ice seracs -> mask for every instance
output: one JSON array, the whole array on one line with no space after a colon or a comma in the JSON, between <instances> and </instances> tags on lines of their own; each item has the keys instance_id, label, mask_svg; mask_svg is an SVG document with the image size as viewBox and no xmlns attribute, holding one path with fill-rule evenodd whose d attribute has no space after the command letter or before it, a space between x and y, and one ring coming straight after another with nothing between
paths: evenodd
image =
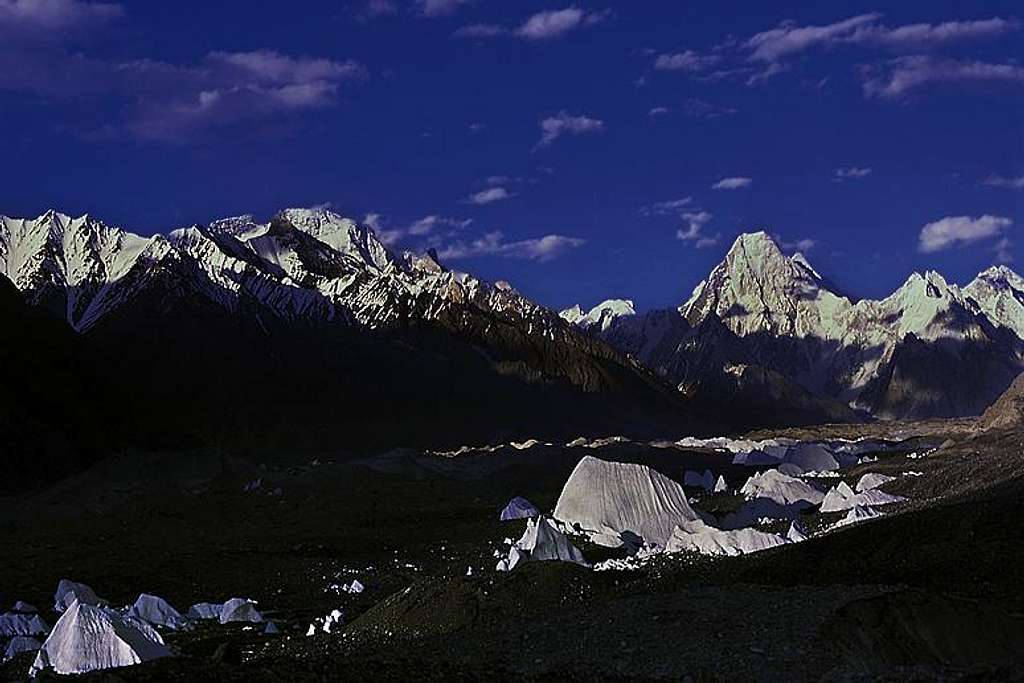
<instances>
[{"instance_id":1,"label":"ice seracs","mask_svg":"<svg viewBox=\"0 0 1024 683\"><path fill-rule=\"evenodd\" d=\"M14 636L8 643L4 653L3 662L7 662L21 654L38 651L42 645L39 640L30 636Z\"/></svg>"},{"instance_id":2,"label":"ice seracs","mask_svg":"<svg viewBox=\"0 0 1024 683\"><path fill-rule=\"evenodd\" d=\"M112 609L85 604L74 600L66 609L43 644L30 670L32 676L48 668L59 674L79 674L102 669L129 666L171 655L159 634L144 622L121 615Z\"/></svg>"},{"instance_id":3,"label":"ice seracs","mask_svg":"<svg viewBox=\"0 0 1024 683\"><path fill-rule=\"evenodd\" d=\"M865 473L858 481L855 488L857 492L861 492L874 489L888 482L896 480L896 477L879 473Z\"/></svg>"},{"instance_id":4,"label":"ice seracs","mask_svg":"<svg viewBox=\"0 0 1024 683\"><path fill-rule=\"evenodd\" d=\"M739 491L750 500L761 498L767 499L784 506L809 507L821 503L825 498L825 494L809 484L797 478L782 473L774 469L770 469L750 477Z\"/></svg>"},{"instance_id":5,"label":"ice seracs","mask_svg":"<svg viewBox=\"0 0 1024 683\"><path fill-rule=\"evenodd\" d=\"M254 600L239 598L232 598L224 603L219 615L219 620L221 624L233 622L242 622L259 623L263 621L263 617L256 608Z\"/></svg>"},{"instance_id":6,"label":"ice seracs","mask_svg":"<svg viewBox=\"0 0 1024 683\"><path fill-rule=\"evenodd\" d=\"M497 566L497 571L511 571L522 562L535 561L560 561L589 566L582 554L571 541L556 525L551 519L542 517L527 520L527 527L522 537L510 547L507 557L500 560Z\"/></svg>"},{"instance_id":7,"label":"ice seracs","mask_svg":"<svg viewBox=\"0 0 1024 683\"><path fill-rule=\"evenodd\" d=\"M135 602L128 611L128 616L135 617L155 626L160 626L175 630L182 628L187 624L187 620L165 600L157 596L146 594L140 594Z\"/></svg>"},{"instance_id":8,"label":"ice seracs","mask_svg":"<svg viewBox=\"0 0 1024 683\"><path fill-rule=\"evenodd\" d=\"M72 581L68 579L62 579L59 583L54 598L54 610L58 612L62 612L73 602L77 601L84 604L93 605L105 604L105 601L99 598L95 593L92 588L85 584Z\"/></svg>"},{"instance_id":9,"label":"ice seracs","mask_svg":"<svg viewBox=\"0 0 1024 683\"><path fill-rule=\"evenodd\" d=\"M644 465L610 462L587 456L579 461L564 486L554 512L556 519L584 532L597 544L612 547L645 543L664 547L676 526L700 518L688 502L684 489L676 482Z\"/></svg>"},{"instance_id":10,"label":"ice seracs","mask_svg":"<svg viewBox=\"0 0 1024 683\"><path fill-rule=\"evenodd\" d=\"M722 530L709 526L700 520L690 521L676 527L668 541L665 550L670 553L684 551L690 551L708 555L732 556L751 553L786 544L788 541L786 537L749 528L730 530Z\"/></svg>"},{"instance_id":11,"label":"ice seracs","mask_svg":"<svg viewBox=\"0 0 1024 683\"><path fill-rule=\"evenodd\" d=\"M540 513L539 509L523 497L517 496L512 499L500 513L499 516L500 521L507 521L538 516Z\"/></svg>"}]
</instances>

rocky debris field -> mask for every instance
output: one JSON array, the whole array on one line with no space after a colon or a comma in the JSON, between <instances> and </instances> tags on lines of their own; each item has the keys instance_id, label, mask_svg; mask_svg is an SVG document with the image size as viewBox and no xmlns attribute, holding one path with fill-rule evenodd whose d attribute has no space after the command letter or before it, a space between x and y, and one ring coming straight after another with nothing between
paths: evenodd
<instances>
[{"instance_id":1,"label":"rocky debris field","mask_svg":"<svg viewBox=\"0 0 1024 683\"><path fill-rule=\"evenodd\" d=\"M1020 518L1024 508L1024 435L1016 431L970 432L955 424L857 453L836 471L788 470L796 459L809 464L807 451L706 442L645 443L581 439L571 446L524 443L446 453L401 451L368 458L223 455L209 452L134 454L103 463L46 491L4 499L0 519L6 555L0 566L0 613L19 600L38 607L47 627L55 626L54 590L64 578L86 583L118 614L128 614L141 593L157 596L189 622L177 628L153 626L172 656L83 676L95 680L177 680L512 679L741 679L786 680L1020 676L1024 644ZM673 486L684 483L687 471L724 478L726 491L686 485L687 505L716 525L763 500L742 492L754 475L783 470L818 493L792 516L756 518L750 528L784 537L794 524L810 538L734 558L647 548L631 558L629 548L597 544L577 527L559 526L592 568L571 562L525 561L508 572L495 567L527 529L527 519L498 520L513 496L522 496L546 516L555 511L569 476L586 455L602 461L641 464ZM874 482L892 501L876 508L882 516L835 528L854 508L821 513L824 497ZM259 621L188 619L190 605L251 597ZM0 666L4 679L25 679L37 653L22 651Z\"/></svg>"}]
</instances>

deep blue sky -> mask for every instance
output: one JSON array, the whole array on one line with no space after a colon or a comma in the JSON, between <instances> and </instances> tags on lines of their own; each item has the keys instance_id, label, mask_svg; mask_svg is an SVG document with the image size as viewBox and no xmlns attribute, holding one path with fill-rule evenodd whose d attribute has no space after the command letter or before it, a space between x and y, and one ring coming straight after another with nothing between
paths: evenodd
<instances>
[{"instance_id":1,"label":"deep blue sky","mask_svg":"<svg viewBox=\"0 0 1024 683\"><path fill-rule=\"evenodd\" d=\"M360 220L370 214L399 248L438 247L451 265L490 279L507 279L543 304L559 307L613 297L634 298L641 309L679 304L742 230L766 228L789 244L810 239L809 259L822 272L858 296L882 296L898 286L913 269L933 268L962 283L996 261L1024 257L1017 233L1024 220L1024 17L1018 2L903 2L894 10L872 3L501 2L497 0L374 0L370 2L129 2L97 5L74 0L0 0L0 214L34 216L51 206L76 215L86 212L145 235L241 212L266 217L282 207L324 204ZM467 199L493 185L511 197L481 205ZM747 178L736 189L711 189L724 178ZM923 252L921 232L934 225Z\"/></svg>"}]
</instances>

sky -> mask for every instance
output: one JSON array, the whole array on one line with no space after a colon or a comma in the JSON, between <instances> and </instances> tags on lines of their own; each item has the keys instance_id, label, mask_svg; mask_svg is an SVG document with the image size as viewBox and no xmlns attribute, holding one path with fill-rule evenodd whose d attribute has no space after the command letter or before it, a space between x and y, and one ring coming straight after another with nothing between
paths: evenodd
<instances>
[{"instance_id":1,"label":"sky","mask_svg":"<svg viewBox=\"0 0 1024 683\"><path fill-rule=\"evenodd\" d=\"M860 2L552 2L481 0L362 0L350 2L86 2L82 0L0 0L0 215L35 216L52 207L75 216L85 213L144 235L249 212L262 220L289 206L323 206L371 225L395 250L435 248L446 265L492 280L505 279L539 302L555 308L629 298L642 310L681 304L741 232L767 229L788 252L803 251L816 269L854 297L884 297L916 270L934 269L963 284L987 266L1024 260L1024 10L1017 2Z\"/></svg>"}]
</instances>

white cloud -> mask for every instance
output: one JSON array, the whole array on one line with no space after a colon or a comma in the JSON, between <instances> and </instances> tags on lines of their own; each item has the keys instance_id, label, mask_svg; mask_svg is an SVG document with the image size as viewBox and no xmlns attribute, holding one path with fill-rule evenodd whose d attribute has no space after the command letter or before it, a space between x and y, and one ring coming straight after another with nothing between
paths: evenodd
<instances>
[{"instance_id":1,"label":"white cloud","mask_svg":"<svg viewBox=\"0 0 1024 683\"><path fill-rule=\"evenodd\" d=\"M691 206L693 202L693 198L688 196L677 199L658 202L645 206L640 209L640 214L645 216L674 215L680 214Z\"/></svg>"},{"instance_id":2,"label":"white cloud","mask_svg":"<svg viewBox=\"0 0 1024 683\"><path fill-rule=\"evenodd\" d=\"M466 201L476 205L484 205L510 198L515 195L508 192L504 187L497 186L485 189L475 193L468 197Z\"/></svg>"},{"instance_id":3,"label":"white cloud","mask_svg":"<svg viewBox=\"0 0 1024 683\"><path fill-rule=\"evenodd\" d=\"M652 117L664 116L670 113L670 110L666 107L660 106L649 109L648 115Z\"/></svg>"},{"instance_id":4,"label":"white cloud","mask_svg":"<svg viewBox=\"0 0 1024 683\"><path fill-rule=\"evenodd\" d=\"M361 20L369 20L387 16L393 16L398 14L399 10L398 5L392 0L367 0L363 6L356 12L356 17Z\"/></svg>"},{"instance_id":5,"label":"white cloud","mask_svg":"<svg viewBox=\"0 0 1024 683\"><path fill-rule=\"evenodd\" d=\"M1010 263L1014 261L1014 258L1011 250L1013 245L1009 238L1004 237L997 242L995 246L996 260L1000 263Z\"/></svg>"},{"instance_id":6,"label":"white cloud","mask_svg":"<svg viewBox=\"0 0 1024 683\"><path fill-rule=\"evenodd\" d=\"M561 37L583 26L589 26L600 22L610 16L610 12L599 12L589 13L577 8L568 8L560 10L543 11L529 17L516 31L516 35L527 40L547 40Z\"/></svg>"},{"instance_id":7,"label":"white cloud","mask_svg":"<svg viewBox=\"0 0 1024 683\"><path fill-rule=\"evenodd\" d=\"M774 233L773 237L780 248L785 252L809 252L817 245L817 241L810 238L803 238L790 241L786 240L780 235Z\"/></svg>"},{"instance_id":8,"label":"white cloud","mask_svg":"<svg viewBox=\"0 0 1024 683\"><path fill-rule=\"evenodd\" d=\"M696 72L712 66L721 60L717 55L701 55L691 49L684 52L661 54L655 59L654 66L655 70Z\"/></svg>"},{"instance_id":9,"label":"white cloud","mask_svg":"<svg viewBox=\"0 0 1024 683\"><path fill-rule=\"evenodd\" d=\"M676 235L677 239L684 241L693 241L698 249L712 246L718 242L718 236L710 237L703 234L702 231L705 225L709 223L713 217L709 212L703 211L697 212L685 212L681 214L681 218L685 221L686 226L677 230Z\"/></svg>"},{"instance_id":10,"label":"white cloud","mask_svg":"<svg viewBox=\"0 0 1024 683\"><path fill-rule=\"evenodd\" d=\"M833 170L833 182L843 182L847 180L862 178L872 174L872 168L868 167L847 167L843 168L837 168Z\"/></svg>"},{"instance_id":11,"label":"white cloud","mask_svg":"<svg viewBox=\"0 0 1024 683\"><path fill-rule=\"evenodd\" d=\"M600 132L604 130L604 124L601 120L582 115L571 115L563 110L557 114L541 120L540 125L542 136L535 149L547 147L564 134L580 135L580 134Z\"/></svg>"},{"instance_id":12,"label":"white cloud","mask_svg":"<svg viewBox=\"0 0 1024 683\"><path fill-rule=\"evenodd\" d=\"M363 220L363 224L370 228L378 238L386 245L390 246L395 244L401 240L404 236L404 231L398 228L392 229L387 227L383 218L379 213L367 213Z\"/></svg>"},{"instance_id":13,"label":"white cloud","mask_svg":"<svg viewBox=\"0 0 1024 683\"><path fill-rule=\"evenodd\" d=\"M912 91L929 85L942 84L997 83L1024 86L1024 67L1011 63L1004 64L975 61L963 61L920 55L896 58L888 63L888 71L883 73L870 69L865 71L866 77L863 86L866 95L887 98L898 98Z\"/></svg>"},{"instance_id":14,"label":"white cloud","mask_svg":"<svg viewBox=\"0 0 1024 683\"><path fill-rule=\"evenodd\" d=\"M776 28L756 34L744 43L751 60L766 63L776 63L804 51L817 47L834 47L840 45L859 45L904 51L926 49L956 42L996 37L1017 29L1017 23L997 18L972 21L954 21L937 24L918 23L891 28L879 23L882 15L878 13L868 13L823 26L800 26L793 22L784 22Z\"/></svg>"},{"instance_id":15,"label":"white cloud","mask_svg":"<svg viewBox=\"0 0 1024 683\"><path fill-rule=\"evenodd\" d=\"M436 228L445 227L461 230L472 224L472 219L455 219L442 217L438 215L429 215L412 223L407 231L410 236L422 236L432 233Z\"/></svg>"},{"instance_id":16,"label":"white cloud","mask_svg":"<svg viewBox=\"0 0 1024 683\"><path fill-rule=\"evenodd\" d=\"M21 31L64 31L84 29L120 18L125 14L121 4L97 2L83 2L79 0L0 0L0 28ZM10 36L4 36L5 41Z\"/></svg>"},{"instance_id":17,"label":"white cloud","mask_svg":"<svg viewBox=\"0 0 1024 683\"><path fill-rule=\"evenodd\" d=\"M711 119L733 114L737 113L737 109L718 105L702 100L694 98L690 98L685 101L682 108L683 113L689 116L697 118Z\"/></svg>"},{"instance_id":18,"label":"white cloud","mask_svg":"<svg viewBox=\"0 0 1024 683\"><path fill-rule=\"evenodd\" d=\"M774 63L794 54L822 44L827 44L849 36L858 28L875 22L882 17L877 13L869 13L824 26L800 26L792 22L784 22L774 29L758 33L745 42L745 46L749 51L749 59L768 63Z\"/></svg>"},{"instance_id":19,"label":"white cloud","mask_svg":"<svg viewBox=\"0 0 1024 683\"><path fill-rule=\"evenodd\" d=\"M455 38L477 39L492 38L502 36L508 33L507 29L499 25L484 23L476 23L461 27L452 34Z\"/></svg>"},{"instance_id":20,"label":"white cloud","mask_svg":"<svg viewBox=\"0 0 1024 683\"><path fill-rule=\"evenodd\" d=\"M553 234L538 238L507 242L502 232L495 231L486 234L468 243L458 242L443 248L439 254L441 259L459 259L486 256L493 256L531 260L541 262L549 261L572 249L580 247L586 243L585 239Z\"/></svg>"},{"instance_id":21,"label":"white cloud","mask_svg":"<svg viewBox=\"0 0 1024 683\"><path fill-rule=\"evenodd\" d=\"M1012 177L1005 177L997 175L992 175L982 181L983 185L1002 188L1013 189L1024 189L1024 176Z\"/></svg>"},{"instance_id":22,"label":"white cloud","mask_svg":"<svg viewBox=\"0 0 1024 683\"><path fill-rule=\"evenodd\" d=\"M1010 218L986 215L975 218L968 216L950 216L925 225L919 234L919 251L926 253L937 252L951 247L968 244L999 235L1005 229L1010 227L1013 222Z\"/></svg>"},{"instance_id":23,"label":"white cloud","mask_svg":"<svg viewBox=\"0 0 1024 683\"><path fill-rule=\"evenodd\" d=\"M449 15L454 13L462 6L470 3L473 0L417 0L422 15L429 17L433 17Z\"/></svg>"},{"instance_id":24,"label":"white cloud","mask_svg":"<svg viewBox=\"0 0 1024 683\"><path fill-rule=\"evenodd\" d=\"M722 190L730 190L744 188L750 186L752 183L752 179L747 177L726 177L713 184L711 189Z\"/></svg>"}]
</instances>

